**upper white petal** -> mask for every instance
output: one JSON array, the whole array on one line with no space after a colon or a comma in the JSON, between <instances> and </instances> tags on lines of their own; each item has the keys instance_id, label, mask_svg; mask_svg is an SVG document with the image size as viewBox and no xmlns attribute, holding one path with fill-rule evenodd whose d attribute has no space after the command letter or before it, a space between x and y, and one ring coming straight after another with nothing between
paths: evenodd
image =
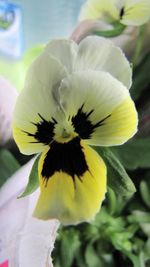
<instances>
[{"instance_id":1,"label":"upper white petal","mask_svg":"<svg viewBox=\"0 0 150 267\"><path fill-rule=\"evenodd\" d=\"M67 70L67 71L71 72L72 71L73 63L75 59L77 52L77 44L71 40L63 39L58 40L60 39L56 40L53 40L49 42L45 49L46 52L57 59L57 60L61 62L61 64L65 66Z\"/></svg>"},{"instance_id":2,"label":"upper white petal","mask_svg":"<svg viewBox=\"0 0 150 267\"><path fill-rule=\"evenodd\" d=\"M82 71L89 70L89 69L105 71L109 73L124 84L127 88L130 88L132 79L132 70L130 64L123 53L121 49L115 46L112 42L107 39L101 37L91 36L93 37L88 37L80 42L78 52L74 67L74 71Z\"/></svg>"},{"instance_id":3,"label":"upper white petal","mask_svg":"<svg viewBox=\"0 0 150 267\"><path fill-rule=\"evenodd\" d=\"M17 198L24 189L27 183L28 179L33 163L34 159L32 159L11 177L7 181L0 189L0 216L1 220L0 227L0 238L2 238L2 245L4 239L5 243L5 252L9 259L16 257L19 266L24 267L37 267L50 266L52 267L52 263L47 260L51 260L51 254L56 236L56 232L59 226L58 221L54 220L45 221L38 220L32 217L32 214L39 196L39 189L29 196L24 198L18 199Z\"/></svg>"}]
</instances>

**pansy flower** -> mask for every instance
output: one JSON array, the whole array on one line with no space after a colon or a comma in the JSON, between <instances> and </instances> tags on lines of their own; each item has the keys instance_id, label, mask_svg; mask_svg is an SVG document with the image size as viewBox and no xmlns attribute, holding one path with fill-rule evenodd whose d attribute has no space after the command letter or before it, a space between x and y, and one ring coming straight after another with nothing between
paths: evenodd
<instances>
[{"instance_id":1,"label":"pansy flower","mask_svg":"<svg viewBox=\"0 0 150 267\"><path fill-rule=\"evenodd\" d=\"M83 6L80 16L81 20L86 19L101 19L106 21L112 23L116 21L120 22L122 24L126 25L139 26L147 22L150 18L150 1L148 0L88 0Z\"/></svg>"},{"instance_id":2,"label":"pansy flower","mask_svg":"<svg viewBox=\"0 0 150 267\"><path fill-rule=\"evenodd\" d=\"M41 193L34 212L35 217L45 220L52 218L56 218L65 224L73 224L91 220L99 210L106 193L106 167L104 161L93 148L95 146L106 146L121 145L134 135L137 130L137 113L133 102L130 96L128 88L130 88L132 71L129 63L120 49L116 47L108 40L98 37L87 37L78 45L70 40L56 40L52 41L48 44L43 52L31 65L27 73L25 85L18 98L14 112L13 127L13 132L15 140L21 152L28 155L36 153L41 153L38 166Z\"/></svg>"}]
</instances>

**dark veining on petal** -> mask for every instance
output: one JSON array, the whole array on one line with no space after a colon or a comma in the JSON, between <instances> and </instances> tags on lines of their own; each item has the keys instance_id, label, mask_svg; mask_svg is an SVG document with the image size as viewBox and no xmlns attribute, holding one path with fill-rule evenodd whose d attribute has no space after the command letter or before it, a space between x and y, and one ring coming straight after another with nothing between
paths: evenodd
<instances>
[{"instance_id":1,"label":"dark veining on petal","mask_svg":"<svg viewBox=\"0 0 150 267\"><path fill-rule=\"evenodd\" d=\"M124 7L122 7L120 11L120 15L119 13L120 16L120 19L123 17L125 12Z\"/></svg>"},{"instance_id":2,"label":"dark veining on petal","mask_svg":"<svg viewBox=\"0 0 150 267\"><path fill-rule=\"evenodd\" d=\"M77 133L79 134L80 138L85 139L89 139L96 128L100 127L100 126L104 125L105 120L111 116L111 115L106 116L106 117L99 121L95 124L92 124L92 123L89 118L89 117L94 111L94 109L93 109L87 113L86 114L83 110L84 103L78 111L76 115L72 118L72 122L76 132Z\"/></svg>"},{"instance_id":3,"label":"dark veining on petal","mask_svg":"<svg viewBox=\"0 0 150 267\"><path fill-rule=\"evenodd\" d=\"M54 118L52 118L52 122L50 121L45 120L38 112L38 115L41 119L41 121L37 123L31 122L33 124L37 127L37 129L35 133L33 134L29 133L25 131L23 132L27 133L28 136L30 136L34 137L37 141L29 142L32 143L42 143L46 145L50 144L52 142L54 134L54 127L57 122Z\"/></svg>"},{"instance_id":4,"label":"dark veining on petal","mask_svg":"<svg viewBox=\"0 0 150 267\"><path fill-rule=\"evenodd\" d=\"M73 118L72 116L72 123L74 127L76 132L79 134L80 138L85 139L89 138L90 134L91 136L92 130L92 126L91 121L87 118L91 115L89 114L92 114L94 110L92 110L88 113L83 112L83 109L84 103Z\"/></svg>"},{"instance_id":5,"label":"dark veining on petal","mask_svg":"<svg viewBox=\"0 0 150 267\"><path fill-rule=\"evenodd\" d=\"M51 145L49 151L48 151L44 160L43 167L41 174L43 178L47 185L48 180L53 176L55 172L59 172L61 171L71 176L74 182L75 182L75 174L82 182L82 176L87 170L88 172L88 165L87 165L83 149L81 145L81 141L79 137L77 137L67 143L59 143L54 141Z\"/></svg>"}]
</instances>

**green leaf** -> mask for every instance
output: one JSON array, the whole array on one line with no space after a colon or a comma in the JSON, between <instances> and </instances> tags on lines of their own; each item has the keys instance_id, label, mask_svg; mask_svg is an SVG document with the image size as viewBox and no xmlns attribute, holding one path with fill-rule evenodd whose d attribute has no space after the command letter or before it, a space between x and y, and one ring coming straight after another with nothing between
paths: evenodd
<instances>
[{"instance_id":1,"label":"green leaf","mask_svg":"<svg viewBox=\"0 0 150 267\"><path fill-rule=\"evenodd\" d=\"M72 228L73 229L66 230L61 233L61 247L60 251L61 267L71 267L74 260L76 256L80 246L80 242L78 232L76 231Z\"/></svg>"},{"instance_id":2,"label":"green leaf","mask_svg":"<svg viewBox=\"0 0 150 267\"><path fill-rule=\"evenodd\" d=\"M114 192L111 188L108 187L108 191L107 196L108 205L106 206L108 206L108 210L109 214L114 214L116 210L117 206L117 200L116 196Z\"/></svg>"},{"instance_id":3,"label":"green leaf","mask_svg":"<svg viewBox=\"0 0 150 267\"><path fill-rule=\"evenodd\" d=\"M147 206L148 207L150 208L150 189L148 184L143 180L142 182L141 180L140 186L140 190L141 196L144 202Z\"/></svg>"},{"instance_id":4,"label":"green leaf","mask_svg":"<svg viewBox=\"0 0 150 267\"><path fill-rule=\"evenodd\" d=\"M20 167L19 163L18 162L15 158L8 150L2 149L0 152L0 187L5 183L7 179L11 177Z\"/></svg>"},{"instance_id":5,"label":"green leaf","mask_svg":"<svg viewBox=\"0 0 150 267\"><path fill-rule=\"evenodd\" d=\"M150 260L150 237L149 237L145 245L145 251L146 253L149 257Z\"/></svg>"},{"instance_id":6,"label":"green leaf","mask_svg":"<svg viewBox=\"0 0 150 267\"><path fill-rule=\"evenodd\" d=\"M96 150L104 160L104 161L106 164L107 168L108 186L113 189L115 193L127 198L132 196L135 192L136 190L134 185L132 181L125 170L123 166L115 155L111 150L107 148L97 147L96 146Z\"/></svg>"},{"instance_id":7,"label":"green leaf","mask_svg":"<svg viewBox=\"0 0 150 267\"><path fill-rule=\"evenodd\" d=\"M85 257L86 263L88 267L98 267L102 266L100 258L100 255L98 255L94 248L92 243L89 243L87 246L85 253Z\"/></svg>"},{"instance_id":8,"label":"green leaf","mask_svg":"<svg viewBox=\"0 0 150 267\"><path fill-rule=\"evenodd\" d=\"M113 152L119 159L126 169L130 170L134 170L138 168L146 168L150 167L150 138L148 137L146 138L135 138L131 140L122 146L114 147L111 149Z\"/></svg>"},{"instance_id":9,"label":"green leaf","mask_svg":"<svg viewBox=\"0 0 150 267\"><path fill-rule=\"evenodd\" d=\"M85 261L85 258L83 256L83 251L80 249L77 254L76 257L77 266L75 264L76 267L79 266L77 267L88 267Z\"/></svg>"},{"instance_id":10,"label":"green leaf","mask_svg":"<svg viewBox=\"0 0 150 267\"><path fill-rule=\"evenodd\" d=\"M144 267L142 266L141 266L140 262L139 255L134 255L133 253L129 252L124 252L124 253L131 261L133 265L133 267Z\"/></svg>"},{"instance_id":11,"label":"green leaf","mask_svg":"<svg viewBox=\"0 0 150 267\"><path fill-rule=\"evenodd\" d=\"M137 68L135 68L133 75L133 83L130 91L132 96L135 99L133 100L137 100L140 96L144 89L149 85L150 81L149 68L150 70L150 53L148 53L144 58L141 63L142 64L139 64Z\"/></svg>"},{"instance_id":12,"label":"green leaf","mask_svg":"<svg viewBox=\"0 0 150 267\"><path fill-rule=\"evenodd\" d=\"M141 223L140 225L142 230L145 234L146 235L149 237L150 237L150 221L147 223Z\"/></svg>"},{"instance_id":13,"label":"green leaf","mask_svg":"<svg viewBox=\"0 0 150 267\"><path fill-rule=\"evenodd\" d=\"M139 257L140 263L140 267L146 267L145 260L145 255L143 254L146 254L142 251L140 251Z\"/></svg>"},{"instance_id":14,"label":"green leaf","mask_svg":"<svg viewBox=\"0 0 150 267\"><path fill-rule=\"evenodd\" d=\"M128 222L132 223L130 224L137 223L139 224L144 223L150 223L150 214L147 212L142 211L138 210L134 210L132 213L132 215L129 215L127 219L128 219Z\"/></svg>"},{"instance_id":15,"label":"green leaf","mask_svg":"<svg viewBox=\"0 0 150 267\"><path fill-rule=\"evenodd\" d=\"M104 230L100 232L100 236L101 234L105 236L105 234L109 236L110 236L110 234L109 230L114 231L112 232L120 231L124 228L125 224L124 218L122 217L114 217L108 213L107 209L104 206L103 208L98 214L94 223L97 227L105 227L102 229ZM99 237L97 233L98 239Z\"/></svg>"},{"instance_id":16,"label":"green leaf","mask_svg":"<svg viewBox=\"0 0 150 267\"><path fill-rule=\"evenodd\" d=\"M32 168L29 178L29 180L24 192L17 198L20 198L24 197L34 192L39 186L38 168L38 164L40 156L40 154L35 160L35 161Z\"/></svg>"}]
</instances>

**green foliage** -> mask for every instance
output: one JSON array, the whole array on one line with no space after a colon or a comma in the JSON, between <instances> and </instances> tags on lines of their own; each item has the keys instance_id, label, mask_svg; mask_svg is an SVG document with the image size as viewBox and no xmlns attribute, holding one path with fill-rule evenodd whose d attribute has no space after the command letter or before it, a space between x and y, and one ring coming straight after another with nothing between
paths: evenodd
<instances>
[{"instance_id":1,"label":"green foliage","mask_svg":"<svg viewBox=\"0 0 150 267\"><path fill-rule=\"evenodd\" d=\"M137 138L134 138L125 144L119 147L113 147L112 150L113 152L116 156L121 162L126 169L130 170L134 170L138 168L149 168L150 166L150 137L145 138L141 137Z\"/></svg>"},{"instance_id":2,"label":"green foliage","mask_svg":"<svg viewBox=\"0 0 150 267\"><path fill-rule=\"evenodd\" d=\"M35 161L32 168L29 178L27 186L26 185L25 191L17 198L21 198L26 196L32 193L39 187L39 183L38 168L38 164L40 156L40 154L35 160Z\"/></svg>"},{"instance_id":3,"label":"green foliage","mask_svg":"<svg viewBox=\"0 0 150 267\"><path fill-rule=\"evenodd\" d=\"M15 158L9 151L5 149L1 149L0 152L0 187L4 184L7 179L11 177L14 173L15 172L20 168L20 166L18 162Z\"/></svg>"},{"instance_id":4,"label":"green foliage","mask_svg":"<svg viewBox=\"0 0 150 267\"><path fill-rule=\"evenodd\" d=\"M72 228L70 230L68 229L62 230L61 235L60 233L59 239L63 241L60 244L59 253L60 251L60 257L58 258L57 259L55 267L58 266L65 267L69 267L72 265L75 255L77 255L79 248L81 244L78 233Z\"/></svg>"},{"instance_id":5,"label":"green foliage","mask_svg":"<svg viewBox=\"0 0 150 267\"><path fill-rule=\"evenodd\" d=\"M97 147L96 150L104 160L105 163L107 167L107 172L108 186L114 190L117 194L129 198L127 197L131 197L136 190L134 185L132 181L128 175L126 171L121 163L115 155L111 150L107 148Z\"/></svg>"},{"instance_id":6,"label":"green foliage","mask_svg":"<svg viewBox=\"0 0 150 267\"><path fill-rule=\"evenodd\" d=\"M148 182L147 182L143 180L141 181L140 186L140 191L142 199L149 209L150 207L150 179L149 180ZM149 176L148 178L150 178L150 174L150 171L148 172Z\"/></svg>"}]
</instances>

